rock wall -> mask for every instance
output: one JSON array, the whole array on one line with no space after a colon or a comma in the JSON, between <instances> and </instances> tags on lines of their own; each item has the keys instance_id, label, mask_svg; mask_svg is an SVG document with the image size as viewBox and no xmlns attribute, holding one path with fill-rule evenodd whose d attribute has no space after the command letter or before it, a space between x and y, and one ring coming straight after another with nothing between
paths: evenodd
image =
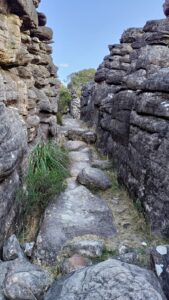
<instances>
[{"instance_id":1,"label":"rock wall","mask_svg":"<svg viewBox=\"0 0 169 300\"><path fill-rule=\"evenodd\" d=\"M70 113L72 117L76 119L80 119L80 98L75 91L72 91L72 98L70 102Z\"/></svg>"},{"instance_id":2,"label":"rock wall","mask_svg":"<svg viewBox=\"0 0 169 300\"><path fill-rule=\"evenodd\" d=\"M119 180L127 189L136 201L141 204L144 209L147 219L150 223L153 231L160 235L169 237L169 123L169 19L156 20L147 22L144 28L131 28L124 32L118 45L109 45L110 54L104 58L103 62L98 69L95 78L95 83L85 87L83 91L81 102L81 118L96 127L97 134L98 138L97 145L100 150L113 158L114 165L117 170ZM167 16L168 0L163 8Z\"/></svg>"},{"instance_id":3,"label":"rock wall","mask_svg":"<svg viewBox=\"0 0 169 300\"><path fill-rule=\"evenodd\" d=\"M56 120L58 89L60 84L57 78L57 70L53 63L51 55L52 51L50 43L52 42L52 30L46 26L46 16L42 13L38 13L36 10L40 1L36 0L14 0L10 1L4 0L0 0L0 229L0 247L13 225L17 211L15 201L15 194L19 181L22 170L23 161L27 156L28 149L35 144L41 139L46 139L50 136L55 136L57 131L56 124Z\"/></svg>"}]
</instances>

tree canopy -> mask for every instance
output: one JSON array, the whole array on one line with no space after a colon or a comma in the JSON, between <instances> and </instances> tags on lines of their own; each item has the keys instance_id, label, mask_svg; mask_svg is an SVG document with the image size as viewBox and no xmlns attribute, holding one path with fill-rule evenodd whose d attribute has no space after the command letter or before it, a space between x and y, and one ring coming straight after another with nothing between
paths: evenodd
<instances>
[{"instance_id":1,"label":"tree canopy","mask_svg":"<svg viewBox=\"0 0 169 300\"><path fill-rule=\"evenodd\" d=\"M78 96L82 95L81 94L81 90L83 85L87 84L89 81L93 80L96 72L96 70L92 68L88 69L86 69L73 73L68 76L69 83L68 84L68 89L72 91L75 91Z\"/></svg>"}]
</instances>

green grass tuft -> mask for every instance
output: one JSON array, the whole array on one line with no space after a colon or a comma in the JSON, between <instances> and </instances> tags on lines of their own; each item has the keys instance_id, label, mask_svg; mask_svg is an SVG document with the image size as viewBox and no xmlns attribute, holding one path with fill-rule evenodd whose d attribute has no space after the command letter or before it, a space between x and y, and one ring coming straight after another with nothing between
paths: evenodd
<instances>
[{"instance_id":1,"label":"green grass tuft","mask_svg":"<svg viewBox=\"0 0 169 300\"><path fill-rule=\"evenodd\" d=\"M52 197L60 193L65 187L64 180L69 175L68 168L69 163L68 156L64 149L63 149L56 144L51 142L47 143L42 143L36 146L32 153L30 157L28 172L26 176L23 181L23 188L18 191L17 198L22 207L22 212L26 214L30 214L37 209L43 211L48 204Z\"/></svg>"}]
</instances>

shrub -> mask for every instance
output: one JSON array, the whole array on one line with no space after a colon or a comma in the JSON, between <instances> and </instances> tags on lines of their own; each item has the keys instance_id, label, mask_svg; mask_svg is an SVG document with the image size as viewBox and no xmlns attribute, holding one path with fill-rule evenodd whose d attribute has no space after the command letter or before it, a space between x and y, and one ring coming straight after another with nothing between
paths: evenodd
<instances>
[{"instance_id":1,"label":"shrub","mask_svg":"<svg viewBox=\"0 0 169 300\"><path fill-rule=\"evenodd\" d=\"M47 143L42 143L36 146L32 153L30 157L28 172L27 176L23 179L23 188L18 193L18 200L22 207L22 213L30 215L37 210L43 211L49 202L52 197L58 194L63 190L65 186L64 179L69 176L68 167L68 156L66 152L60 147L54 143L51 142Z\"/></svg>"},{"instance_id":2,"label":"shrub","mask_svg":"<svg viewBox=\"0 0 169 300\"><path fill-rule=\"evenodd\" d=\"M74 91L79 98L81 95L81 91L83 86L87 84L88 82L93 81L95 76L96 70L92 68L88 69L84 69L77 72L73 73L68 76L69 83L68 84L68 88L70 91Z\"/></svg>"},{"instance_id":3,"label":"shrub","mask_svg":"<svg viewBox=\"0 0 169 300\"><path fill-rule=\"evenodd\" d=\"M61 112L57 112L57 124L62 125L63 125L63 121L62 114Z\"/></svg>"},{"instance_id":4,"label":"shrub","mask_svg":"<svg viewBox=\"0 0 169 300\"><path fill-rule=\"evenodd\" d=\"M59 93L58 109L58 113L59 111L62 115L63 114L67 113L68 109L71 99L71 94L69 90L65 86L61 86Z\"/></svg>"}]
</instances>

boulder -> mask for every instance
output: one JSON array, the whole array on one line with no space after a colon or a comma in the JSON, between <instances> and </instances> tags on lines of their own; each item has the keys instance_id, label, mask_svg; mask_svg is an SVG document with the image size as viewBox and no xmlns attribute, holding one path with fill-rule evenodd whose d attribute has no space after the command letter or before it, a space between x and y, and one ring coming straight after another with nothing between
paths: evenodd
<instances>
[{"instance_id":1,"label":"boulder","mask_svg":"<svg viewBox=\"0 0 169 300\"><path fill-rule=\"evenodd\" d=\"M41 26L36 29L33 29L31 32L32 37L36 37L40 39L38 40L45 41L51 41L53 37L53 33L52 29L48 28L50 27Z\"/></svg>"},{"instance_id":2,"label":"boulder","mask_svg":"<svg viewBox=\"0 0 169 300\"><path fill-rule=\"evenodd\" d=\"M14 1L10 2L10 8L11 12L21 17L23 17L24 23L23 25L25 30L39 26L38 25L38 18L36 10L34 5L33 0L12 0Z\"/></svg>"},{"instance_id":3,"label":"boulder","mask_svg":"<svg viewBox=\"0 0 169 300\"><path fill-rule=\"evenodd\" d=\"M16 190L19 184L19 178L18 169L21 162L26 153L27 149L27 137L26 128L24 123L21 119L19 115L17 110L12 108L5 108L4 104L0 103L0 184L0 229L0 248L4 240L4 236L8 236L8 232L12 229L15 218L17 213L15 200Z\"/></svg>"},{"instance_id":4,"label":"boulder","mask_svg":"<svg viewBox=\"0 0 169 300\"><path fill-rule=\"evenodd\" d=\"M22 245L22 249L23 249L25 255L30 258L32 257L34 245L35 245L35 242L30 242L28 243L29 242L25 243Z\"/></svg>"},{"instance_id":5,"label":"boulder","mask_svg":"<svg viewBox=\"0 0 169 300\"><path fill-rule=\"evenodd\" d=\"M47 22L47 19L45 14L40 12L38 12L38 26L45 26Z\"/></svg>"},{"instance_id":6,"label":"boulder","mask_svg":"<svg viewBox=\"0 0 169 300\"><path fill-rule=\"evenodd\" d=\"M89 188L94 189L98 189L105 190L111 187L111 185L112 185L110 180L104 171L100 170L101 169L89 167L82 170L79 174L77 178L78 182L88 187Z\"/></svg>"},{"instance_id":7,"label":"boulder","mask_svg":"<svg viewBox=\"0 0 169 300\"><path fill-rule=\"evenodd\" d=\"M6 276L11 265L11 262L4 262L0 261L0 300L6 300L6 298L4 294L3 288L3 284Z\"/></svg>"},{"instance_id":8,"label":"boulder","mask_svg":"<svg viewBox=\"0 0 169 300\"><path fill-rule=\"evenodd\" d=\"M3 247L3 259L4 261L8 261L13 260L17 258L21 258L21 260L24 256L23 252L17 239L15 235L13 235L7 240L6 241Z\"/></svg>"},{"instance_id":9,"label":"boulder","mask_svg":"<svg viewBox=\"0 0 169 300\"><path fill-rule=\"evenodd\" d=\"M18 113L16 109L10 108L5 108L4 104L0 103L0 182L4 179L14 171L17 165L22 158L27 146L27 137L26 130L25 126Z\"/></svg>"},{"instance_id":10,"label":"boulder","mask_svg":"<svg viewBox=\"0 0 169 300\"><path fill-rule=\"evenodd\" d=\"M42 299L43 295L47 290L51 284L52 282L51 278L47 272L42 270L39 266L33 265L28 262L24 260L23 261L15 260L10 266L10 267L6 275L3 285L3 289L4 293L7 298L8 299L15 300L19 300L28 299L26 300Z\"/></svg>"},{"instance_id":11,"label":"boulder","mask_svg":"<svg viewBox=\"0 0 169 300\"><path fill-rule=\"evenodd\" d=\"M60 300L76 300L80 299L85 300L95 299L99 300L108 299L112 300L116 299L123 300L166 300L166 298L155 275L150 271L141 268L134 265L130 265L116 260L108 260L97 265L82 269L70 275L55 282L46 295L44 300L51 300L55 299Z\"/></svg>"},{"instance_id":12,"label":"boulder","mask_svg":"<svg viewBox=\"0 0 169 300\"><path fill-rule=\"evenodd\" d=\"M3 258L5 262L0 261L0 300L10 299L13 300L31 300L38 299L38 300L42 299L44 294L52 283L52 279L48 273L44 271L38 266L32 264L26 259L18 241L15 235L12 235L5 243L3 249Z\"/></svg>"},{"instance_id":13,"label":"boulder","mask_svg":"<svg viewBox=\"0 0 169 300\"><path fill-rule=\"evenodd\" d=\"M73 189L68 189L53 201L46 210L42 224L37 239L34 255L35 258L44 263L52 264L56 262L58 254L59 256L62 249L65 245L76 237L82 237L89 234L94 237L97 236L101 238L114 238L116 231L113 221L112 213L104 200L92 194L89 190L82 186L78 186Z\"/></svg>"}]
</instances>

